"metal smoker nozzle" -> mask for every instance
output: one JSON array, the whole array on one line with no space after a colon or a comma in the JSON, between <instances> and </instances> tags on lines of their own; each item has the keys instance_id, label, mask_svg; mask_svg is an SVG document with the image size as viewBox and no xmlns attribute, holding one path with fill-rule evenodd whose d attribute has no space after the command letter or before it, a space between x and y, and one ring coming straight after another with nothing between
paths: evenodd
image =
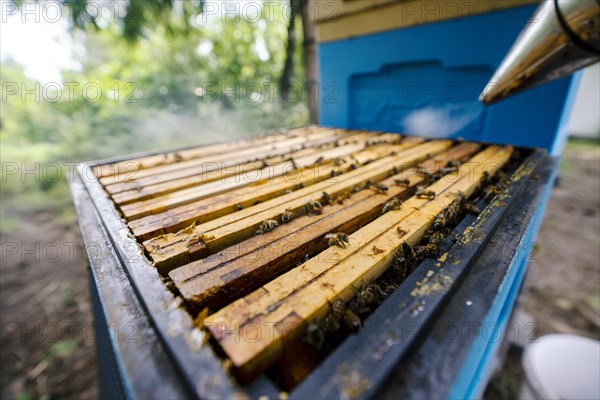
<instances>
[{"instance_id":1,"label":"metal smoker nozzle","mask_svg":"<svg viewBox=\"0 0 600 400\"><path fill-rule=\"evenodd\" d=\"M546 0L538 8L527 26L522 32L494 75L481 94L479 100L488 105L515 94L550 81L563 77L600 60L600 0Z\"/></svg>"}]
</instances>

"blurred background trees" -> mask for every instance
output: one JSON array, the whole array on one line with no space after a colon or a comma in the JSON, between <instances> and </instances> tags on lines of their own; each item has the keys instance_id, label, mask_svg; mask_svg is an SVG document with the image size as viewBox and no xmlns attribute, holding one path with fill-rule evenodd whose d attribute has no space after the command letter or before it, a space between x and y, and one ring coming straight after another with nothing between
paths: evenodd
<instances>
[{"instance_id":1,"label":"blurred background trees","mask_svg":"<svg viewBox=\"0 0 600 400\"><path fill-rule=\"evenodd\" d=\"M3 55L0 77L3 91L0 131L3 162L46 163L57 161L83 161L154 149L165 149L237 138L286 126L297 126L310 122L306 85L314 82L314 77L306 78L305 61L314 62L314 51L305 58L304 47L314 43L303 38L304 31L312 32L308 24L307 0L264 2L215 2L162 0L156 1L134 0L118 3L68 0L63 3L63 18L68 18L78 67L61 71L62 82L36 82L25 74L23 66ZM48 201L47 190L59 190L62 204L69 205L65 179L49 180L43 176L26 182L14 181L19 175L6 175L3 179L2 195L10 194L16 206ZM15 2L21 7L30 3Z\"/></svg>"}]
</instances>

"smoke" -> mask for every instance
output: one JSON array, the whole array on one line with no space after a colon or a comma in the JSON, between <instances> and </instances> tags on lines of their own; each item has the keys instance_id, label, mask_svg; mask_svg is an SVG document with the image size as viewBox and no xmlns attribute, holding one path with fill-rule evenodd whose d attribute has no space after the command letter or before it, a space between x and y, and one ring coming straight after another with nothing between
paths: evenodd
<instances>
[{"instance_id":1,"label":"smoke","mask_svg":"<svg viewBox=\"0 0 600 400\"><path fill-rule=\"evenodd\" d=\"M473 103L451 104L440 106L432 106L413 111L402 120L403 129L406 134L413 135L438 138L443 137L451 137L479 117L483 110L483 105L478 102Z\"/></svg>"}]
</instances>

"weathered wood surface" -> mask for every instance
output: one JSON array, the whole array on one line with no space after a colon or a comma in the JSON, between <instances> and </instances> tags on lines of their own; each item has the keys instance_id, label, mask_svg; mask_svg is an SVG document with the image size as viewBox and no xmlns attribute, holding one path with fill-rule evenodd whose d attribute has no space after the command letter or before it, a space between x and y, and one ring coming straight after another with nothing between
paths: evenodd
<instances>
[{"instance_id":1,"label":"weathered wood surface","mask_svg":"<svg viewBox=\"0 0 600 400\"><path fill-rule=\"evenodd\" d=\"M225 151L215 154L203 157L186 160L178 160L174 162L147 168L141 169L125 174L119 174L112 176L100 178L100 183L106 186L119 182L134 182L140 179L155 175L184 170L193 167L201 166L207 163L213 163L224 162L228 160L234 160L238 162L247 162L254 161L258 158L273 157L286 154L292 151L300 150L306 146L316 146L349 137L361 133L357 131L328 130L316 133L308 137L295 137L272 143L243 148L232 151Z\"/></svg>"},{"instance_id":2,"label":"weathered wood surface","mask_svg":"<svg viewBox=\"0 0 600 400\"><path fill-rule=\"evenodd\" d=\"M175 234L166 234L142 243L161 272L166 272L178 266L218 251L253 236L264 221L278 219L285 212L299 213L308 202L319 199L323 192L327 192L331 197L365 183L367 180L378 181L389 176L393 167L399 171L404 170L411 166L445 150L452 146L452 142L445 140L438 140L424 143L394 155L389 156L336 177L337 183L321 182L243 210L205 223Z\"/></svg>"},{"instance_id":3,"label":"weathered wood surface","mask_svg":"<svg viewBox=\"0 0 600 400\"><path fill-rule=\"evenodd\" d=\"M295 191L321 181L336 182L338 177L332 177L332 173L341 173L349 171L351 168L389 156L393 152L399 152L415 146L423 141L422 139L407 138L399 145L380 145L372 146L349 157L341 159L341 163L326 163L318 166L296 171L257 185L252 185L177 207L161 212L143 217L129 222L129 227L137 238L144 241L164 233L172 233L188 227L193 223L198 224L235 212L241 207L245 209L278 196L284 195L289 191Z\"/></svg>"},{"instance_id":4,"label":"weathered wood surface","mask_svg":"<svg viewBox=\"0 0 600 400\"><path fill-rule=\"evenodd\" d=\"M171 207L202 198L207 195L212 195L268 180L271 181L279 176L293 174L296 169L306 168L325 161L338 159L349 156L360 151L368 146L373 137L369 138L360 136L343 139L344 144L340 146L321 150L307 155L300 156L295 152L287 153L283 159L276 163L264 165L261 161L256 161L250 164L235 164L187 177L140 188L136 190L118 193L112 195L113 200L122 207L123 212L129 219L151 211L157 207L161 209ZM399 135L379 135L377 142L393 144L401 140ZM301 149L298 153L306 151Z\"/></svg>"},{"instance_id":5,"label":"weathered wood surface","mask_svg":"<svg viewBox=\"0 0 600 400\"><path fill-rule=\"evenodd\" d=\"M246 139L225 143L196 147L175 152L165 153L126 160L119 162L97 166L93 168L94 173L97 178L101 178L116 175L129 175L135 171L190 159L204 157L215 154L232 151L258 145L273 143L283 140L296 137L306 137L314 133L330 129L314 126L309 126L302 128L294 129L277 133L274 133L250 139Z\"/></svg>"},{"instance_id":6,"label":"weathered wood surface","mask_svg":"<svg viewBox=\"0 0 600 400\"><path fill-rule=\"evenodd\" d=\"M350 235L350 245L346 248L331 247L301 265L273 280L254 292L222 309L204 320L205 327L210 331L241 377L248 378L263 370L281 357L284 348L293 348L305 323L325 313L329 304L339 297L346 301L355 293L356 287L377 277L389 266L395 253L404 241L414 245L423 236L437 215L462 196L469 196L477 189L486 175L493 175L510 159L512 147L491 146L474 157L458 171L438 181L428 188L437 194L433 200L412 197L398 210L391 211Z\"/></svg>"},{"instance_id":7,"label":"weathered wood surface","mask_svg":"<svg viewBox=\"0 0 600 400\"><path fill-rule=\"evenodd\" d=\"M207 306L214 308L234 300L267 282L276 274L283 272L306 254L314 254L324 249L328 241L324 236L330 232L342 232L349 234L369 222L375 217L380 215L386 203L395 198L403 200L413 194L416 187L426 179L418 170L435 173L445 166L447 162L454 160L462 161L480 149L478 144L466 143L453 148L422 163L416 168L410 168L380 182L389 188L386 193L377 193L372 190L362 190L341 203L325 207L320 215L308 216L301 216L269 232L252 238L216 253L207 258L190 263L171 271L169 275L182 296L197 309ZM409 179L407 187L395 185L396 179Z\"/></svg>"},{"instance_id":8,"label":"weathered wood surface","mask_svg":"<svg viewBox=\"0 0 600 400\"><path fill-rule=\"evenodd\" d=\"M373 142L382 142L393 143L401 140L400 135L383 134L378 135L363 133L357 133L350 136L335 140L331 138L305 142L299 149L292 149L288 152L280 149L275 152L279 154L271 157L269 151L259 155L255 154L251 156L227 153L216 157L191 160L184 168L166 172L150 169L145 172L152 172L152 175L143 177L138 174L133 175L131 180L105 185L105 190L112 195L114 201L119 204L135 201L199 184L254 170L284 162L292 158L296 160L316 155L315 160L330 153L348 154L343 149L348 149L351 144L357 145L361 143L366 146ZM334 152L333 147L338 147ZM248 158L253 158L249 162Z\"/></svg>"}]
</instances>

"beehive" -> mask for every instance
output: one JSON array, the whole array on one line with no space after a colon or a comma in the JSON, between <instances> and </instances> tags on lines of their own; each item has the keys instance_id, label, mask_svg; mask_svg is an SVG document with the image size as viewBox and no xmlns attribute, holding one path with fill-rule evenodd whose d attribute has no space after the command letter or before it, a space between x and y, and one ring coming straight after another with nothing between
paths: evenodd
<instances>
[{"instance_id":1,"label":"beehive","mask_svg":"<svg viewBox=\"0 0 600 400\"><path fill-rule=\"evenodd\" d=\"M289 390L299 383L343 337L352 334L424 259L438 259L438 268L447 262L441 245L468 211L475 213L510 183L505 171L516 170L518 152L513 147L444 140L428 140L394 134L334 129L312 126L231 143L189 149L101 165L92 170L149 262L200 329L208 333L225 366L245 385L267 372L282 389Z\"/></svg>"},{"instance_id":2,"label":"beehive","mask_svg":"<svg viewBox=\"0 0 600 400\"><path fill-rule=\"evenodd\" d=\"M104 398L283 398L324 398L480 398L502 340L490 341L483 326L507 328L556 171L557 160L566 139L566 126L578 80L569 77L479 111L463 127L425 133L449 140L433 140L389 134L406 132L406 117L424 111L465 111L469 116L478 96L536 7L531 0L467 2L376 0L369 2L337 0L309 4L317 24L316 40L319 57L319 120L322 125L353 130L310 127L239 142L81 164L71 184L83 236L90 256L92 292L100 341L98 352ZM430 250L441 226L444 236L438 250ZM452 141L459 136L474 143Z\"/></svg>"}]
</instances>

